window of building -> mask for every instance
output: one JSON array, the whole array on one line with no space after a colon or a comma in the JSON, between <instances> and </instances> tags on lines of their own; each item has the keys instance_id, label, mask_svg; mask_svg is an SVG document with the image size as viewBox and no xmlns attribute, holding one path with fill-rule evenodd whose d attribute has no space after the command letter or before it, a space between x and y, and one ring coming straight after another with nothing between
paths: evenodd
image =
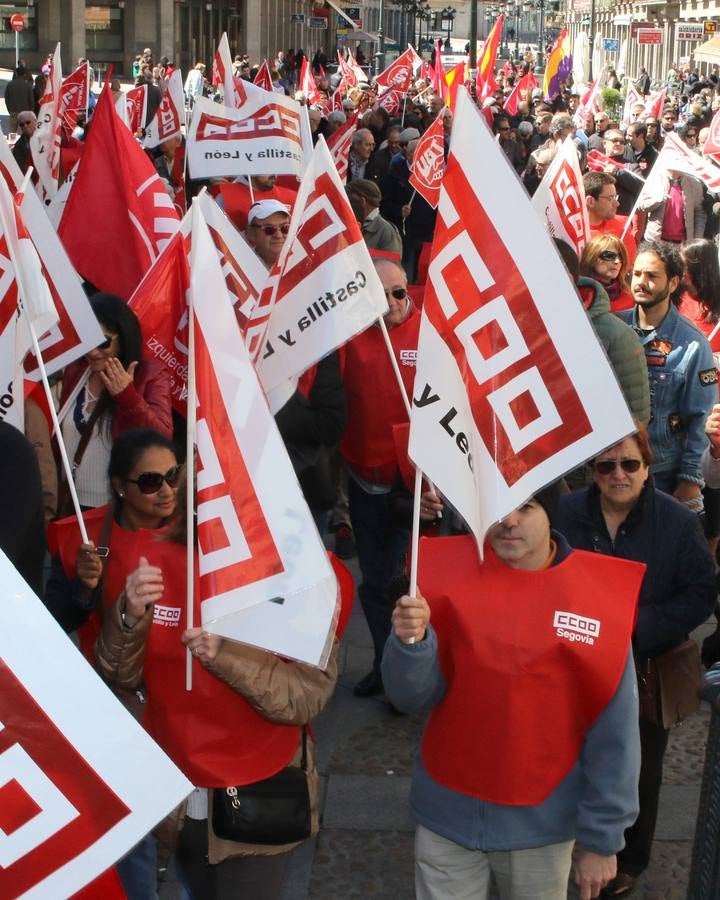
<instances>
[{"instance_id":1,"label":"window of building","mask_svg":"<svg viewBox=\"0 0 720 900\"><path fill-rule=\"evenodd\" d=\"M85 10L85 22L86 44L87 51L90 56L102 51L124 51L124 0L115 0L115 2L102 2L102 0L94 0L93 4L87 3Z\"/></svg>"},{"instance_id":2,"label":"window of building","mask_svg":"<svg viewBox=\"0 0 720 900\"><path fill-rule=\"evenodd\" d=\"M21 57L24 51L36 51L38 47L36 8L34 3L28 4L27 0L17 0L13 3L0 3L0 49L6 50L15 49L16 43L16 34L10 24L10 20L13 15L22 15L25 21L25 28L18 33L18 40Z\"/></svg>"}]
</instances>

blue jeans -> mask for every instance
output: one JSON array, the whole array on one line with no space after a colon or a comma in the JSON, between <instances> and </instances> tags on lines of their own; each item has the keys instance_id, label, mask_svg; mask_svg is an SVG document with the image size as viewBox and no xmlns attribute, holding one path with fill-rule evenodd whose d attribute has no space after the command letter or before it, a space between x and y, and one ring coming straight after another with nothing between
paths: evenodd
<instances>
[{"instance_id":1,"label":"blue jeans","mask_svg":"<svg viewBox=\"0 0 720 900\"><path fill-rule=\"evenodd\" d=\"M409 530L395 526L389 507L389 494L376 495L365 492L351 477L349 481L350 514L362 579L358 593L374 645L374 669L379 671L383 650L391 629L391 616L396 597L390 598L388 589L393 576L402 573L409 540Z\"/></svg>"},{"instance_id":2,"label":"blue jeans","mask_svg":"<svg viewBox=\"0 0 720 900\"><path fill-rule=\"evenodd\" d=\"M150 832L124 857L115 865L126 894L129 900L157 900L157 843L155 838Z\"/></svg>"}]
</instances>

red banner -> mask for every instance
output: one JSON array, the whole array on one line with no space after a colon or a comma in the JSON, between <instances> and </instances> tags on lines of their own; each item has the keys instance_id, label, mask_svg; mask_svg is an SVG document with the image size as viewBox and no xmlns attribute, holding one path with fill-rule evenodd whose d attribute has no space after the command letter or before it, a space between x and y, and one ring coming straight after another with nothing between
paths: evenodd
<instances>
[{"instance_id":1,"label":"red banner","mask_svg":"<svg viewBox=\"0 0 720 900\"><path fill-rule=\"evenodd\" d=\"M409 179L411 185L433 208L437 208L440 194L440 187L445 167L444 150L444 130L443 117L440 113L431 125L419 140L414 153Z\"/></svg>"}]
</instances>

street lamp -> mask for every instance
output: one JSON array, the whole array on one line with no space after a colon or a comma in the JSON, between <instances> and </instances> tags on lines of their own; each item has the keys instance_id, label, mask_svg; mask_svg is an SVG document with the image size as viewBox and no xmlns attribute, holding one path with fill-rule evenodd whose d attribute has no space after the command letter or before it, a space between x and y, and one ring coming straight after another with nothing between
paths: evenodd
<instances>
[{"instance_id":1,"label":"street lamp","mask_svg":"<svg viewBox=\"0 0 720 900\"><path fill-rule=\"evenodd\" d=\"M520 62L520 52L519 47L521 20L523 9L526 4L521 0L508 0L506 7L506 11L508 18L514 17L515 21L514 29L515 47L515 51L514 55L516 64Z\"/></svg>"},{"instance_id":2,"label":"street lamp","mask_svg":"<svg viewBox=\"0 0 720 900\"><path fill-rule=\"evenodd\" d=\"M380 0L379 9L378 38L378 48L375 57L375 75L377 75L385 69L385 50L383 24L384 12L384 0Z\"/></svg>"},{"instance_id":3,"label":"street lamp","mask_svg":"<svg viewBox=\"0 0 720 900\"><path fill-rule=\"evenodd\" d=\"M441 28L445 23L447 26L446 46L450 46L450 34L453 28L454 20L457 11L453 7L449 6L441 10Z\"/></svg>"},{"instance_id":4,"label":"street lamp","mask_svg":"<svg viewBox=\"0 0 720 900\"><path fill-rule=\"evenodd\" d=\"M537 75L543 75L545 63L544 57L545 53L545 11L552 0L526 0L525 8L535 10L539 12L538 47L534 72Z\"/></svg>"}]
</instances>

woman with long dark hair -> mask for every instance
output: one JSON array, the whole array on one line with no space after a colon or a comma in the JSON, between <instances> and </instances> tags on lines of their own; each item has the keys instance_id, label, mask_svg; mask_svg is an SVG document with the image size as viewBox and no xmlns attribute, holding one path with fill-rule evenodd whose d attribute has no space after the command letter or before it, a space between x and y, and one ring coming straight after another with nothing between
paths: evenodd
<instances>
[{"instance_id":1,"label":"woman with long dark hair","mask_svg":"<svg viewBox=\"0 0 720 900\"><path fill-rule=\"evenodd\" d=\"M141 330L137 317L121 298L113 294L97 293L89 301L106 339L100 345L66 368L63 377L59 416L68 456L74 463L74 480L81 506L88 508L102 506L111 499L107 473L113 441L121 434L133 428L152 428L170 438L172 434L171 391L169 372L157 360L143 360Z\"/></svg>"},{"instance_id":2,"label":"woman with long dark hair","mask_svg":"<svg viewBox=\"0 0 720 900\"><path fill-rule=\"evenodd\" d=\"M685 289L678 306L680 313L688 318L707 336L714 330L720 318L720 268L717 245L712 241L704 239L693 239L682 244L681 252L685 266L685 273L683 284ZM716 336L711 343L714 353L720 352L720 337Z\"/></svg>"}]
</instances>

